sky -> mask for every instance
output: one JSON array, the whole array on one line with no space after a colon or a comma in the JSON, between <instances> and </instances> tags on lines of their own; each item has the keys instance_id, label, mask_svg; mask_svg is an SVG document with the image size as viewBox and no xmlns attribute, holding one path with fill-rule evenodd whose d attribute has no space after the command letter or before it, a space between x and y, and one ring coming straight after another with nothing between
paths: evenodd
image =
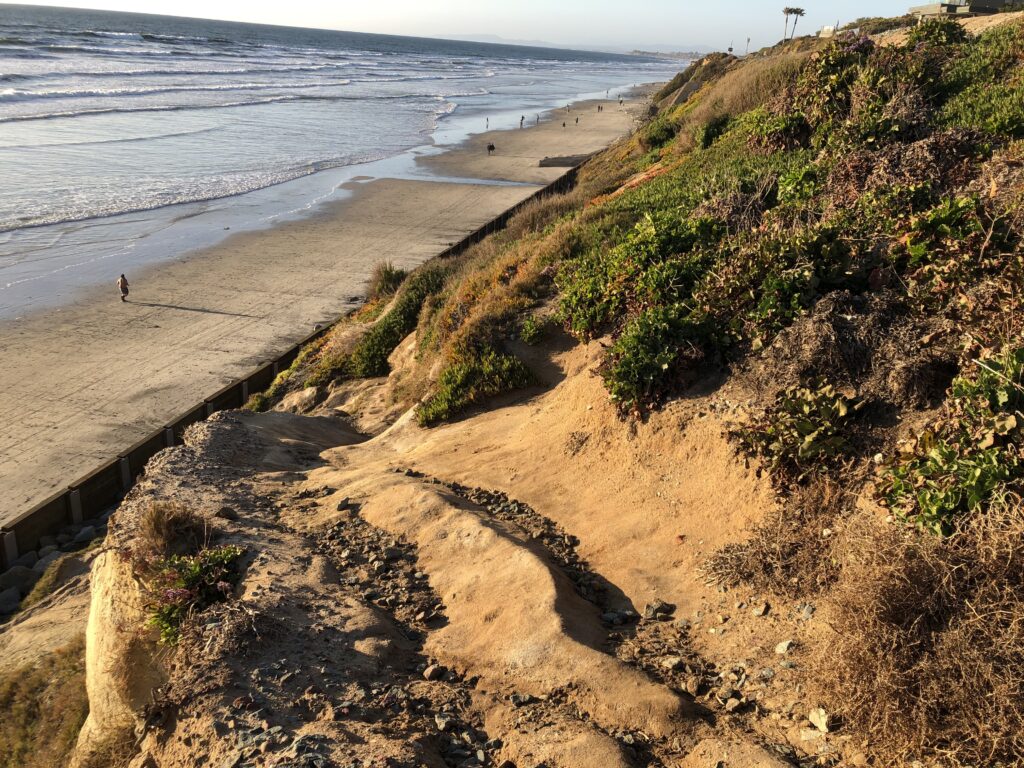
<instances>
[{"instance_id":1,"label":"sky","mask_svg":"<svg viewBox=\"0 0 1024 768\"><path fill-rule=\"evenodd\" d=\"M630 49L634 47L681 50L697 46L722 50L731 43L742 53L748 37L752 38L751 50L780 41L784 31L783 5L800 2L760 0L531 0L292 0L269 2L237 0L52 0L25 4L104 9L355 31L434 37L495 35L506 39L542 41L573 46ZM798 21L797 34L812 32L827 24L845 23L861 16L897 16L922 0L804 0L805 17Z\"/></svg>"}]
</instances>

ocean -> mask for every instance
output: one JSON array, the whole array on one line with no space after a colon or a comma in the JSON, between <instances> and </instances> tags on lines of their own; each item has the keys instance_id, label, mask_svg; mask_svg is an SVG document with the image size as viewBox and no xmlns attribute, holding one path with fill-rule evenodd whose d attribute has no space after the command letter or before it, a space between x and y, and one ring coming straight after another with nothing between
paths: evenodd
<instances>
[{"instance_id":1,"label":"ocean","mask_svg":"<svg viewBox=\"0 0 1024 768\"><path fill-rule=\"evenodd\" d=\"M458 140L490 123L491 129L515 127L521 114L535 115L582 97L620 92L636 83L668 79L678 67L670 62L598 53L243 24L146 15L0 5L0 316L10 316L68 299L77 288L108 281L106 261L116 254L119 263L150 264L208 243L212 233L262 225L312 209L336 190L338 176L318 178L332 169L358 169L376 161L394 169L405 167L398 159L415 149ZM218 209L223 227L170 225Z\"/></svg>"}]
</instances>

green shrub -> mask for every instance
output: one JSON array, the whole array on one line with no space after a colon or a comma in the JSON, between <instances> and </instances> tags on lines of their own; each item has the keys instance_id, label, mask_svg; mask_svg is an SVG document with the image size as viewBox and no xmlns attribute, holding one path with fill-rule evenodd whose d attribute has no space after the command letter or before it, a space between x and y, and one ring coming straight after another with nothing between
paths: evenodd
<instances>
[{"instance_id":1,"label":"green shrub","mask_svg":"<svg viewBox=\"0 0 1024 768\"><path fill-rule=\"evenodd\" d=\"M413 273L404 283L395 299L392 308L369 328L351 352L323 357L306 381L306 386L319 386L339 378L368 378L388 375L390 371L388 358L401 341L416 328L420 311L429 296L440 291L450 271L446 265L430 264Z\"/></svg>"},{"instance_id":2,"label":"green shrub","mask_svg":"<svg viewBox=\"0 0 1024 768\"><path fill-rule=\"evenodd\" d=\"M159 630L161 643L172 645L178 643L182 625L188 618L213 604L227 600L231 594L239 575L237 565L244 551L238 546L230 546L207 548L194 555L177 555L156 560L148 565L147 588L150 598L147 608L150 614L149 625Z\"/></svg>"},{"instance_id":3,"label":"green shrub","mask_svg":"<svg viewBox=\"0 0 1024 768\"><path fill-rule=\"evenodd\" d=\"M702 336L700 326L689 320L687 307L680 305L650 307L629 321L613 345L602 368L602 375L612 400L625 410L637 410L657 402L671 389L671 383L679 376L681 363L685 361L693 362L702 357L700 342Z\"/></svg>"},{"instance_id":4,"label":"green shrub","mask_svg":"<svg viewBox=\"0 0 1024 768\"><path fill-rule=\"evenodd\" d=\"M694 134L694 138L696 145L702 149L707 149L726 131L730 123L730 117L727 115L720 115L711 118L698 127Z\"/></svg>"},{"instance_id":5,"label":"green shrub","mask_svg":"<svg viewBox=\"0 0 1024 768\"><path fill-rule=\"evenodd\" d=\"M669 143L676 135L677 127L667 116L661 115L649 122L641 131L639 135L639 142L645 150L659 149Z\"/></svg>"},{"instance_id":6,"label":"green shrub","mask_svg":"<svg viewBox=\"0 0 1024 768\"><path fill-rule=\"evenodd\" d=\"M850 444L844 432L852 415L860 409L863 401L839 391L831 384L817 381L787 389L777 397L775 403L753 424L734 433L745 450L764 459L771 469L800 480L833 464L849 452Z\"/></svg>"},{"instance_id":7,"label":"green shrub","mask_svg":"<svg viewBox=\"0 0 1024 768\"><path fill-rule=\"evenodd\" d=\"M531 345L537 344L544 336L547 330L547 321L534 315L529 315L520 323L519 338L525 343Z\"/></svg>"},{"instance_id":8,"label":"green shrub","mask_svg":"<svg viewBox=\"0 0 1024 768\"><path fill-rule=\"evenodd\" d=\"M792 150L807 146L810 138L811 129L806 117L802 112L789 112L782 114L775 114L765 109L758 109L748 116L752 136L757 145L769 151Z\"/></svg>"},{"instance_id":9,"label":"green shrub","mask_svg":"<svg viewBox=\"0 0 1024 768\"><path fill-rule=\"evenodd\" d=\"M491 348L487 348L470 354L463 353L459 359L445 367L440 376L434 392L416 411L420 424L427 426L448 420L464 411L472 405L499 394L528 386L534 381L531 372L518 358Z\"/></svg>"},{"instance_id":10,"label":"green shrub","mask_svg":"<svg viewBox=\"0 0 1024 768\"><path fill-rule=\"evenodd\" d=\"M944 248L948 245L956 246L970 235L981 231L981 223L978 216L978 200L968 196L953 197L947 198L930 210L912 219L909 232L906 237L906 247L910 258L908 266L915 267L930 260L934 251Z\"/></svg>"},{"instance_id":11,"label":"green shrub","mask_svg":"<svg viewBox=\"0 0 1024 768\"><path fill-rule=\"evenodd\" d=\"M907 47L912 48L923 45L938 46L946 46L964 43L967 39L967 34L963 26L954 19L946 18L937 18L927 20L914 27L907 37Z\"/></svg>"},{"instance_id":12,"label":"green shrub","mask_svg":"<svg viewBox=\"0 0 1024 768\"><path fill-rule=\"evenodd\" d=\"M996 494L1008 490L1016 490L1024 473L1020 430L1024 423L1024 348L1005 347L999 352L977 360L972 376L959 376L953 383L947 417L944 421L920 434L883 468L879 492L881 500L899 517L940 534L950 533L959 515L977 512Z\"/></svg>"}]
</instances>

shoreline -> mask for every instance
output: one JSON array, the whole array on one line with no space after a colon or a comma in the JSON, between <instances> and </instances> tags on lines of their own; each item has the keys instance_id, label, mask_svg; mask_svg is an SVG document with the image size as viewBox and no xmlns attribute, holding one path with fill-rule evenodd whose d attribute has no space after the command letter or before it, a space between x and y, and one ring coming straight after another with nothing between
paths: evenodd
<instances>
[{"instance_id":1,"label":"shoreline","mask_svg":"<svg viewBox=\"0 0 1024 768\"><path fill-rule=\"evenodd\" d=\"M251 232L233 233L221 242L174 261L152 266L129 278L133 285L128 304L118 302L113 287L87 289L79 300L67 306L1 322L0 350L10 362L0 374L0 385L9 393L0 411L7 428L0 440L0 475L8 492L0 506L0 525L18 516L211 394L307 336L315 324L330 322L359 303L372 265L385 259L405 268L417 266L535 192L540 183L494 184L493 180L472 178L470 166L451 162L448 167L461 182L381 178L352 180L344 186L347 197L323 204L309 216ZM633 117L607 109L602 128L567 136L551 120L515 134L534 153L516 156L512 173L530 177L548 147L562 146L566 155L600 150L632 129ZM568 169L544 168L552 181ZM469 145L445 149L451 152L472 151Z\"/></svg>"},{"instance_id":2,"label":"shoreline","mask_svg":"<svg viewBox=\"0 0 1024 768\"><path fill-rule=\"evenodd\" d=\"M456 112L443 119L423 143L382 158L317 170L282 182L236 194L0 232L0 322L24 318L36 312L57 310L77 302L94 287L106 285L111 272L134 271L170 263L190 254L220 244L237 232L265 231L282 224L315 216L319 209L350 196L345 186L361 177L493 183L546 183L547 177L519 182L459 172L458 165L451 174L420 162L467 143L485 129L484 118L475 114L461 115ZM491 116L497 131L514 128L512 113L506 109ZM608 92L627 96L646 87L613 86ZM541 113L544 123L561 108L552 107ZM594 94L576 94L572 105L591 99Z\"/></svg>"}]
</instances>

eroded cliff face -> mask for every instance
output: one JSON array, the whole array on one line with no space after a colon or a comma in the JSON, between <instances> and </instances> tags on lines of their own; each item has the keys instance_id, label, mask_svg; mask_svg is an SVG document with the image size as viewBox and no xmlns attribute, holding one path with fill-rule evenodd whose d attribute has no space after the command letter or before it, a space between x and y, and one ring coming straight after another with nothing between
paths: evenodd
<instances>
[{"instance_id":1,"label":"eroded cliff face","mask_svg":"<svg viewBox=\"0 0 1024 768\"><path fill-rule=\"evenodd\" d=\"M329 403L312 414L223 412L189 430L185 445L161 453L112 519L106 550L95 563L88 643L89 720L81 734L74 766L90 766L115 743L128 743L132 767L218 765L583 766L713 765L726 753L734 765L774 765L776 759L755 746L716 740L708 715L740 712L754 692L714 696L739 660L751 667L778 643L776 618L760 618L763 636L750 630L704 635L690 631L696 615L726 604L695 572L701 553L739 535L772 507L774 494L729 448L717 419L698 417L695 409L668 411L635 432L623 428L590 371L598 346L556 354L557 385L430 432L401 417L372 440L357 434ZM242 548L240 577L230 597L188 617L176 647L162 646L147 622L156 596L140 579L137 560L142 521L154 501L196 511L207 523L204 546Z\"/></svg>"},{"instance_id":2,"label":"eroded cliff face","mask_svg":"<svg viewBox=\"0 0 1024 768\"><path fill-rule=\"evenodd\" d=\"M91 575L91 599L86 636L86 682L89 701L89 715L82 729L71 766L77 768L101 764L115 744L128 741L133 735L144 710L166 678L159 649L151 632L146 630L145 597L129 563L115 550L106 550L95 559Z\"/></svg>"}]
</instances>

